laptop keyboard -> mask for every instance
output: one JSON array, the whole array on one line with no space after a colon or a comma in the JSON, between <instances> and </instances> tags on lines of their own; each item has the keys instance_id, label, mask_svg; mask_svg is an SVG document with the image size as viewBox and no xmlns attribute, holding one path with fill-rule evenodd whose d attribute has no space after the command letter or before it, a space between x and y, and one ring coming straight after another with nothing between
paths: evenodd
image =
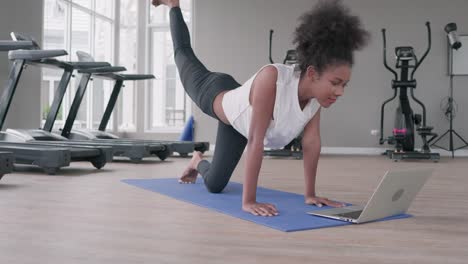
<instances>
[{"instance_id":1,"label":"laptop keyboard","mask_svg":"<svg viewBox=\"0 0 468 264\"><path fill-rule=\"evenodd\" d=\"M362 212L362 210L358 211L356 211L344 213L338 214L336 216L348 218L355 219L359 218L359 217Z\"/></svg>"}]
</instances>

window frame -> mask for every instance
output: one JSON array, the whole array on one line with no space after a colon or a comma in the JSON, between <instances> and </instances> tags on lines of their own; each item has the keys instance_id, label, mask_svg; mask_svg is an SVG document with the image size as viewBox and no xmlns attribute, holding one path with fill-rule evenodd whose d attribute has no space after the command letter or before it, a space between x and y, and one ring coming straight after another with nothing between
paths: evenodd
<instances>
[{"instance_id":1,"label":"window frame","mask_svg":"<svg viewBox=\"0 0 468 264\"><path fill-rule=\"evenodd\" d=\"M116 62L117 65L120 60L120 32L121 28L120 15L121 0L115 0L113 6L113 18L96 11L96 0L91 0L91 8L83 6L71 0L56 0L65 6L65 24L64 49L68 51L72 51L72 35L73 25L72 21L74 9L90 15L90 48L91 54L95 54L96 22L98 18L111 24L112 44L112 62ZM151 81L140 81L134 83L133 93L134 95L134 106L135 112L132 125L134 129L124 130L118 128L123 124L119 124L119 114L122 110L123 98L120 96L112 115L111 122L112 126L108 127L108 130L116 133L180 133L184 127L172 127L168 126L160 127L149 127L151 117L150 104L147 99L148 91L153 88ZM164 30L161 32L170 32L169 23L162 25L150 24L150 11L151 5L150 1L137 1L137 13L143 15L138 15L136 44L137 48L136 69L139 73L151 73L152 56L151 35L153 29ZM93 96L89 88L86 94L86 128L92 128L93 116ZM67 93L62 103L64 114L68 112L76 87L69 87ZM191 101L187 99L187 95L184 95L185 113L185 118L188 119L192 113L191 105ZM54 83L50 81L59 81L61 78L50 78L56 76L42 74L42 81L48 81L49 86ZM190 30L193 26L193 12L194 0L190 0L191 20L188 24ZM70 53L65 60L71 60L73 55ZM47 107L41 103L41 112ZM45 42L45 28L44 26L43 38ZM62 122L62 120L56 120L56 124Z\"/></svg>"},{"instance_id":2,"label":"window frame","mask_svg":"<svg viewBox=\"0 0 468 264\"><path fill-rule=\"evenodd\" d=\"M91 0L91 8L83 6L71 0L56 0L64 5L65 10L64 19L67 22L64 28L65 32L64 41L64 49L68 51L72 50L72 39L73 25L72 21L74 12L79 11L89 15L90 21L89 44L91 53L95 54L96 23L100 20L110 24L111 30L111 45L112 54L110 63L119 60L115 53L116 49L115 45L116 33L116 25L118 20L108 16L101 14L96 11L96 0ZM83 99L86 103L86 114L84 127L89 128L93 128L93 97L89 87ZM76 83L77 79L70 81L70 85L64 98L61 107L67 115L76 90ZM50 75L43 73L42 78L43 81L60 81L60 76ZM117 7L116 2L119 2L120 0L114 2L111 13L115 15ZM57 118L56 122L59 126L63 126L65 119L59 120ZM71 52L67 55L65 60L72 60L73 54ZM43 112L48 106L41 103L41 112ZM46 36L46 29L44 25L43 34L43 39L45 42ZM55 91L49 95L49 101ZM41 117L41 124L45 121ZM43 8L47 8L45 4ZM43 20L45 24L45 16ZM112 127L111 130L116 131Z\"/></svg>"},{"instance_id":3,"label":"window frame","mask_svg":"<svg viewBox=\"0 0 468 264\"><path fill-rule=\"evenodd\" d=\"M155 32L160 33L165 33L170 32L170 26L169 22L165 23L151 23L151 5L150 1L146 1L145 6L145 14L144 18L145 26L145 34L144 38L146 41L145 49L146 53L146 58L142 58L145 62L145 67L148 71L153 72L152 64L153 52L152 48L153 44L153 40L152 36ZM181 133L183 130L183 126L152 126L151 124L153 121L151 102L150 89L153 89L153 83L149 81L144 90L145 94L144 109L144 133ZM192 106L191 101L187 94L184 93L184 99L183 97L185 112L185 117L184 124L192 114ZM186 25L191 33L191 37L193 40L193 33L192 35L194 20L193 16L194 6L194 0L189 0L189 9L191 13L190 20ZM167 89L164 89L164 97L166 100ZM178 74L176 79L179 79Z\"/></svg>"}]
</instances>

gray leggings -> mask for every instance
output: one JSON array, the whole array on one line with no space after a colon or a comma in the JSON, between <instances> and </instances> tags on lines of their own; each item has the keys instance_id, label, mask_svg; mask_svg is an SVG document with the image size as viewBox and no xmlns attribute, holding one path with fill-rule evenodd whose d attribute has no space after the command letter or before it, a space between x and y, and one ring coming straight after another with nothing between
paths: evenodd
<instances>
[{"instance_id":1,"label":"gray leggings","mask_svg":"<svg viewBox=\"0 0 468 264\"><path fill-rule=\"evenodd\" d=\"M170 10L170 26L174 48L174 54L175 60L184 89L191 98L204 113L218 120L218 126L215 152L211 163L206 160L202 160L199 164L197 169L203 178L205 186L210 192L217 193L222 191L227 184L242 155L248 140L231 126L224 124L215 114L213 108L213 103L216 96L223 91L235 89L241 86L233 77L227 74L214 72L209 71L198 59L191 48L189 32L182 15L180 8L175 7Z\"/></svg>"}]
</instances>

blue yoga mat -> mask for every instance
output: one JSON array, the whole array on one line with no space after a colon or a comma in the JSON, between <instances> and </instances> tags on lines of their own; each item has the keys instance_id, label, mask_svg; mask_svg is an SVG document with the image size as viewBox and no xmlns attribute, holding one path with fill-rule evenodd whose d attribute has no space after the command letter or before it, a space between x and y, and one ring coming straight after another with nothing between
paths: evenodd
<instances>
[{"instance_id":1,"label":"blue yoga mat","mask_svg":"<svg viewBox=\"0 0 468 264\"><path fill-rule=\"evenodd\" d=\"M265 217L255 216L241 210L242 185L234 182L229 183L222 193L214 194L207 191L200 177L195 184L179 184L175 178L169 178L167 179L133 179L123 180L124 183L168 196L180 200L204 207L248 221L286 232L297 231L329 227L349 225L351 223L309 215L305 212L316 210L321 210L331 208L326 206L321 208L304 204L304 196L298 194L258 187L257 192L257 201L272 203L278 208L280 215L273 217ZM407 214L387 218L382 220L400 219L409 217L411 216Z\"/></svg>"}]
</instances>

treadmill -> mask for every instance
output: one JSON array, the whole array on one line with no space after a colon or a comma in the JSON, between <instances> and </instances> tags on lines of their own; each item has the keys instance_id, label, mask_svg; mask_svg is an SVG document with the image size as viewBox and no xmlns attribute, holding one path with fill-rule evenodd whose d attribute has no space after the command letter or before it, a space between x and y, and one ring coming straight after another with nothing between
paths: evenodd
<instances>
[{"instance_id":1,"label":"treadmill","mask_svg":"<svg viewBox=\"0 0 468 264\"><path fill-rule=\"evenodd\" d=\"M94 73L92 76L95 78L99 78L111 80L115 82L113 89L102 118L98 130L80 129L71 130L74 119L70 120L66 119L71 123L66 123L62 131L62 136L72 139L103 140L116 140L134 143L138 142L153 143L158 143L169 144L171 148L174 152L178 152L180 156L184 157L188 156L188 153L192 153L194 150L204 152L209 150L209 142L172 141L153 140L131 139L117 137L117 136L105 131L113 110L115 106L122 87L125 81L133 81L154 79L156 77L151 74L132 74L110 73ZM80 62L93 62L94 58L89 54L78 50L77 55ZM75 100L81 101L84 93L80 94L76 93ZM91 79L91 75L85 75L81 78ZM68 117L71 117L71 111Z\"/></svg>"},{"instance_id":2,"label":"treadmill","mask_svg":"<svg viewBox=\"0 0 468 264\"><path fill-rule=\"evenodd\" d=\"M71 140L53 133L51 133L52 127L58 113L69 82L73 74L74 70L82 71L90 70L93 72L100 72L104 73L127 70L123 67L110 67L110 64L105 62L69 62L61 61L51 58L38 60L32 59L26 59L24 64L45 67L59 68L63 70L62 77L56 92L52 106L43 129L34 129L30 130L20 129L8 129L7 132L11 135L16 137L16 141L27 142L37 142L58 145L66 144L68 146L101 148L99 147L111 147L111 156L122 156L127 157L134 162L139 162L142 158L154 155L158 156L161 160L165 160L171 153L170 147L162 144L132 144L125 142L93 142L81 140ZM17 33L12 33L13 39L17 41L24 39L33 41L37 50L40 47L31 38L27 38ZM10 55L10 59L16 60L16 57ZM80 81L80 86L83 84Z\"/></svg>"},{"instance_id":3,"label":"treadmill","mask_svg":"<svg viewBox=\"0 0 468 264\"><path fill-rule=\"evenodd\" d=\"M69 165L70 161L90 161L92 165L98 169L104 167L106 163L112 160L112 148L106 146L74 145L68 145L64 142L53 143L45 141L28 142L27 147L39 147L50 146L68 150L68 154L64 153L61 162L57 162L57 158L50 157L56 161L49 164L46 157L40 157L45 159L42 166L48 173L53 174L61 167ZM26 61L39 61L43 59L66 55L68 53L63 50L15 50L8 53L9 60L13 60L13 64L10 70L9 78L6 87L0 100L0 130L3 126L17 86L21 75L26 65ZM27 142L11 129L4 132L0 132L0 140L4 142ZM24 161L19 158L15 158L19 162L24 162L27 164L31 159L31 157ZM28 154L27 149L22 149L23 154ZM4 50L8 50L8 46L5 46ZM52 155L56 155L54 151Z\"/></svg>"},{"instance_id":4,"label":"treadmill","mask_svg":"<svg viewBox=\"0 0 468 264\"><path fill-rule=\"evenodd\" d=\"M0 152L0 180L5 174L10 173L11 173L13 169L13 164L14 158L13 153L9 152Z\"/></svg>"},{"instance_id":5,"label":"treadmill","mask_svg":"<svg viewBox=\"0 0 468 264\"><path fill-rule=\"evenodd\" d=\"M1 158L2 165L0 166L1 174L9 172L13 167L10 163L29 165L34 165L39 167L49 174L55 174L60 168L69 166L71 158L71 152L69 148L53 147L55 146L33 144L6 142L4 138L8 135L0 132L0 152L7 152L11 153L12 158L7 154L0 154L6 158ZM10 41L0 41L0 51L8 51L20 49L27 49L33 47L33 43L30 41L22 41L18 42ZM0 104L0 111L3 111L4 104ZM4 120L0 120L0 129L3 125ZM51 52L48 55L56 55ZM10 75L15 74L12 71ZM11 78L9 80L11 83Z\"/></svg>"}]
</instances>

